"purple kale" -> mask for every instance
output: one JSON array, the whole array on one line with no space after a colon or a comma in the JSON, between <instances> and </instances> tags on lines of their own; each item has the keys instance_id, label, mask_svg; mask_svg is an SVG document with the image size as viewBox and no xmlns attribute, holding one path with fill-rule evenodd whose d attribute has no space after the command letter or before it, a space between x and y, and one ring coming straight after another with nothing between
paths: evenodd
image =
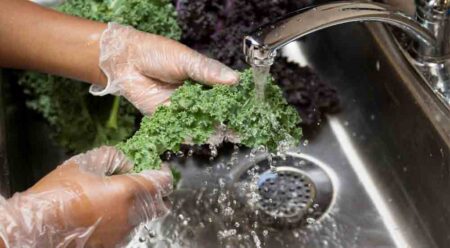
<instances>
[{"instance_id":1,"label":"purple kale","mask_svg":"<svg viewBox=\"0 0 450 248\"><path fill-rule=\"evenodd\" d=\"M320 80L318 76L308 67L299 67L297 63L290 62L285 58L279 57L272 67L271 71L276 81L280 86L288 103L295 107L299 113L303 121L302 125L306 126L310 125L314 125L320 122L322 117L323 113L329 113L336 112L339 108L339 102L336 90L330 87Z\"/></svg>"}]
</instances>

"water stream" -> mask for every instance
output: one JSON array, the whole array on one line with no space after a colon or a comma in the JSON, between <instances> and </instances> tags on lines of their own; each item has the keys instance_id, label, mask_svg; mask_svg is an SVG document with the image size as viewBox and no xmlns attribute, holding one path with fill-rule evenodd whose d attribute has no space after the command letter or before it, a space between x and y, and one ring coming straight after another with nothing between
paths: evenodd
<instances>
[{"instance_id":1,"label":"water stream","mask_svg":"<svg viewBox=\"0 0 450 248\"><path fill-rule=\"evenodd\" d=\"M265 90L265 86L270 75L269 73L270 69L270 66L257 66L253 65L252 68L254 79L255 86L256 96L257 99L263 101L264 99Z\"/></svg>"}]
</instances>

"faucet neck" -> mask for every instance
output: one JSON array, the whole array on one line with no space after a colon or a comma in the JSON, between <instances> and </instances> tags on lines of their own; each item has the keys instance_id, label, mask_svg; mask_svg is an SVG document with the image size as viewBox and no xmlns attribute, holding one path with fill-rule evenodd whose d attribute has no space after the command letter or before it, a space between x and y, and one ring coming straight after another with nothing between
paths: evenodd
<instances>
[{"instance_id":1,"label":"faucet neck","mask_svg":"<svg viewBox=\"0 0 450 248\"><path fill-rule=\"evenodd\" d=\"M334 26L346 23L367 21L387 23L400 28L411 35L420 45L419 47L425 47L433 52L433 49L436 45L436 39L432 32L418 24L414 19L387 5L374 3L354 2L336 2L302 9L285 16L274 22L262 26L244 38L244 53L248 63L254 65L268 63L273 63L273 56L277 50L292 41L314 32Z\"/></svg>"},{"instance_id":2,"label":"faucet neck","mask_svg":"<svg viewBox=\"0 0 450 248\"><path fill-rule=\"evenodd\" d=\"M435 47L435 51L438 55L443 56L450 55L450 20L449 16L450 12L450 0L416 0L416 20L425 28L429 30L433 34L436 39L437 43ZM433 56L432 52L429 48L425 47L421 47L421 54Z\"/></svg>"}]
</instances>

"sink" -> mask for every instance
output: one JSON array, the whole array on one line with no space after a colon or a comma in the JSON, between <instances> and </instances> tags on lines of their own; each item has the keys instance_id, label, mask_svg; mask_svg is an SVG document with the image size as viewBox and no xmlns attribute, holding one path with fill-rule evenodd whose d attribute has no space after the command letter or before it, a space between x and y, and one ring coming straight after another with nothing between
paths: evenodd
<instances>
[{"instance_id":1,"label":"sink","mask_svg":"<svg viewBox=\"0 0 450 248\"><path fill-rule=\"evenodd\" d=\"M329 190L323 194L332 195L318 215L303 222L294 222L287 225L273 225L281 222L279 217L273 222L266 222L261 219L263 209L255 207L251 198L243 198L239 192L246 188L242 175L249 174L264 156L264 151L251 151L234 147L221 149L218 157L212 160L195 157L181 158L171 163L183 173L183 179L172 197L173 211L165 217L142 226L130 243L134 246L172 247L447 247L450 240L450 174L450 114L432 95L430 91L410 66L406 63L390 33L381 25L349 24L318 32L292 45L287 55L295 59L302 55L322 79L337 88L341 102L341 112L326 117L316 128L306 129L306 135L300 146L290 151L287 155L305 159L323 170L329 179ZM321 186L315 184L314 194L320 194ZM282 164L290 165L289 159L281 158Z\"/></svg>"}]
</instances>

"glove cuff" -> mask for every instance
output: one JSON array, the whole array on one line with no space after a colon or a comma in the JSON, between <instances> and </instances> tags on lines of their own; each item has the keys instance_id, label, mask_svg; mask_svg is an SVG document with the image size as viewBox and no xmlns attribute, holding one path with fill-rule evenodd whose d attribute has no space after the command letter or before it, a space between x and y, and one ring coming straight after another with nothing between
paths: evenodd
<instances>
[{"instance_id":1,"label":"glove cuff","mask_svg":"<svg viewBox=\"0 0 450 248\"><path fill-rule=\"evenodd\" d=\"M128 32L135 30L131 26L126 26L111 22L108 26L103 32L100 39L100 47L99 66L107 78L107 83L106 87L101 86L97 85L90 85L89 91L92 95L99 96L103 96L109 94L120 95L120 82L116 81L114 66L121 61L123 55L127 53L127 49L129 49L127 42Z\"/></svg>"}]
</instances>

